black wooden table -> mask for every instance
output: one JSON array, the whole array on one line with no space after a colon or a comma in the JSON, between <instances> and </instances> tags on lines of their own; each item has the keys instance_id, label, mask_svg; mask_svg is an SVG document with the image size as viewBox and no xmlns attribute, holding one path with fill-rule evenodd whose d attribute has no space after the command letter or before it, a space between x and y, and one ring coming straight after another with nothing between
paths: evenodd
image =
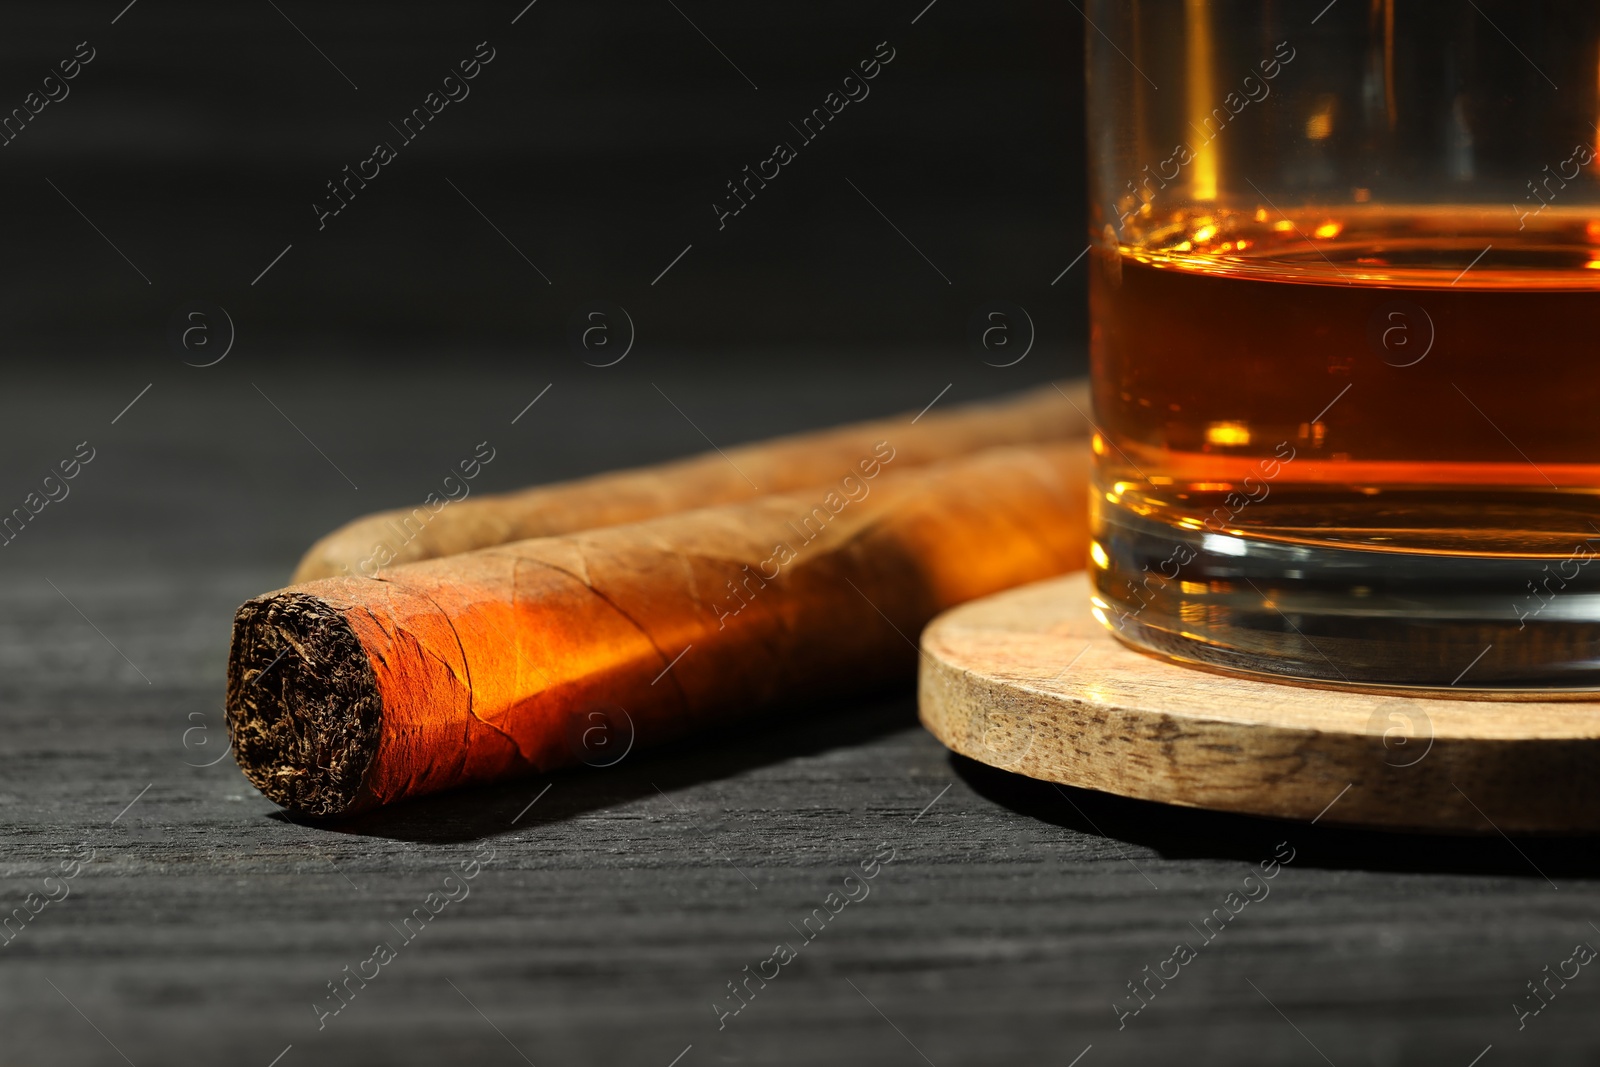
<instances>
[{"instance_id":1,"label":"black wooden table","mask_svg":"<svg viewBox=\"0 0 1600 1067\"><path fill-rule=\"evenodd\" d=\"M0 1065L221 1064L251 1067L392 1063L711 1065L723 1063L1048 1064L1572 1064L1600 1062L1600 968L1567 963L1580 941L1600 946L1594 842L1389 836L1172 810L1022 780L951 756L917 726L911 689L836 703L590 771L438 797L332 827L296 825L251 789L228 759L220 714L229 619L240 600L278 585L310 539L355 513L419 499L480 439L498 448L479 488L495 489L674 455L838 419L922 406L951 376L899 365L820 382L779 355L696 375L640 356L607 373L568 359L485 362L454 356L441 373L363 371L334 354L300 364L239 355L208 371L59 367L0 396L1 515L86 439L95 458L0 551L0 798L4 821L0 907L12 915L0 953ZM1292 858L1269 883L1245 880L1274 855ZM1007 383L961 380L941 404Z\"/></svg>"}]
</instances>

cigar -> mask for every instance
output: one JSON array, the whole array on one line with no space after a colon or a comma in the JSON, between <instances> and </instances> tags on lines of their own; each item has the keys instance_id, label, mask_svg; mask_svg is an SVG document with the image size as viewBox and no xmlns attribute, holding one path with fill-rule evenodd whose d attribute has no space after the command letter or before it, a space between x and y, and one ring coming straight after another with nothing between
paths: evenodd
<instances>
[{"instance_id":1,"label":"cigar","mask_svg":"<svg viewBox=\"0 0 1600 1067\"><path fill-rule=\"evenodd\" d=\"M237 762L251 782L276 803L307 817L341 816L438 790L585 763L594 764L769 708L855 694L914 677L920 628L937 613L958 603L1085 565L1088 445L1079 442L999 449L918 469L897 472L898 444L882 459L881 444L844 468L837 480L806 490L565 536L528 540L387 570L378 578L336 577L300 584L247 601L236 614L229 658L226 715Z\"/></svg>"},{"instance_id":2,"label":"cigar","mask_svg":"<svg viewBox=\"0 0 1600 1067\"><path fill-rule=\"evenodd\" d=\"M880 440L893 439L897 469L919 466L991 447L1073 439L1087 434L1088 387L1078 381L1061 387L1048 385L1001 400L925 412L910 422L902 416L769 440L671 462L497 495L464 498L454 503L437 498L415 508L383 512L357 519L315 542L299 563L290 581L299 582L338 575L373 576L389 566L430 559L531 538L561 535L804 488L834 478Z\"/></svg>"}]
</instances>

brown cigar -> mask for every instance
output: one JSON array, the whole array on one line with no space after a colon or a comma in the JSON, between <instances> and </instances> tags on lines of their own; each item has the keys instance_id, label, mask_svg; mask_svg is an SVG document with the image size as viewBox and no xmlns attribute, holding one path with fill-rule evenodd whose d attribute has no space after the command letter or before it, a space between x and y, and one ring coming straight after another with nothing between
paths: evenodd
<instances>
[{"instance_id":1,"label":"brown cigar","mask_svg":"<svg viewBox=\"0 0 1600 1067\"><path fill-rule=\"evenodd\" d=\"M613 763L633 747L657 743L774 705L853 693L914 676L918 631L937 612L963 601L1083 566L1088 447L1079 442L997 450L910 471L885 472L900 462L897 444L871 449L818 488L567 536L535 539L388 570L379 579L338 577L302 584L248 601L236 614L229 663L227 718L237 761L249 779L272 800L305 816L337 816L447 788L580 763Z\"/></svg>"},{"instance_id":2,"label":"brown cigar","mask_svg":"<svg viewBox=\"0 0 1600 1067\"><path fill-rule=\"evenodd\" d=\"M905 416L770 440L671 462L493 496L468 497L452 504L438 497L416 508L379 513L355 520L317 541L301 560L291 580L301 582L339 575L372 577L391 565L419 561L531 538L560 535L804 488L837 477L880 440L891 439L897 451L896 469L919 466L991 447L1072 439L1087 434L1087 387L1080 382L1060 387L1049 385L999 401L930 411L909 422Z\"/></svg>"}]
</instances>

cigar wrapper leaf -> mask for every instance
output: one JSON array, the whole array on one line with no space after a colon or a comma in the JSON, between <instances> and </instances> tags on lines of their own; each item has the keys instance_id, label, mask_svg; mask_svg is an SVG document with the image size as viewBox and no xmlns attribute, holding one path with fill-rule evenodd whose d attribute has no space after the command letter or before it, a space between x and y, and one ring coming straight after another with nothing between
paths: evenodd
<instances>
[{"instance_id":1,"label":"cigar wrapper leaf","mask_svg":"<svg viewBox=\"0 0 1600 1067\"><path fill-rule=\"evenodd\" d=\"M837 478L881 439L894 441L897 468L925 465L988 448L1079 438L1088 432L1089 397L1084 382L1048 385L997 401L932 409L913 419L898 417L774 439L652 466L621 471L504 494L465 497L435 512L423 508L382 512L353 521L317 541L302 558L291 580L296 583L340 575L358 577L379 573L384 566L420 561L531 538L561 535L806 488Z\"/></svg>"},{"instance_id":2,"label":"cigar wrapper leaf","mask_svg":"<svg viewBox=\"0 0 1600 1067\"><path fill-rule=\"evenodd\" d=\"M997 450L869 481L869 491L833 514L822 504L833 485L572 535L524 541L384 571L378 578L329 577L249 600L236 615L229 664L227 719L237 761L253 784L280 805L310 817L340 816L439 790L588 762L573 737L600 713L628 747L656 744L772 707L840 696L914 676L919 629L937 613L963 601L1079 568L1085 557L1088 448L1079 442ZM802 538L802 521L820 510L829 517L809 543Z\"/></svg>"}]
</instances>

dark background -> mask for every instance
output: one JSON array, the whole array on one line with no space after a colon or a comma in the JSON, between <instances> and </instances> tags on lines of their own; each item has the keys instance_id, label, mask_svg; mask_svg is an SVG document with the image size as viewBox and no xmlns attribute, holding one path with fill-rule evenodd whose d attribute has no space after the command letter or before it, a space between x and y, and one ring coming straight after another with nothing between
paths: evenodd
<instances>
[{"instance_id":1,"label":"dark background","mask_svg":"<svg viewBox=\"0 0 1600 1067\"><path fill-rule=\"evenodd\" d=\"M65 353L166 368L168 316L191 298L226 307L238 326L237 356L261 362L310 347L343 366L436 360L438 351L566 352L568 318L582 302L600 298L625 306L639 327L639 353L681 359L786 347L826 363L886 350L933 360L967 354L966 321L984 301L1000 298L1028 308L1040 330L1039 356L1075 347L1084 333L1082 271L1049 285L1083 247L1082 25L1070 4L937 2L912 24L928 2L767 5L643 0L595 4L539 0L512 25L523 3L186 3L140 0L112 25L125 0L99 4L9 4L0 16L0 108L11 109L84 39L97 51L62 102L49 105L0 155L0 189L6 202L0 341L13 354ZM744 166L762 159L883 40L896 58L744 212L719 231L712 204ZM390 129L485 39L497 52L463 102L449 105L407 146ZM342 169L367 157L378 140L394 141L400 155L320 232L312 206ZM290 243L294 248L253 288L250 282ZM464 193L522 253L511 248L459 194ZM653 288L650 283L690 243L694 248Z\"/></svg>"}]
</instances>

